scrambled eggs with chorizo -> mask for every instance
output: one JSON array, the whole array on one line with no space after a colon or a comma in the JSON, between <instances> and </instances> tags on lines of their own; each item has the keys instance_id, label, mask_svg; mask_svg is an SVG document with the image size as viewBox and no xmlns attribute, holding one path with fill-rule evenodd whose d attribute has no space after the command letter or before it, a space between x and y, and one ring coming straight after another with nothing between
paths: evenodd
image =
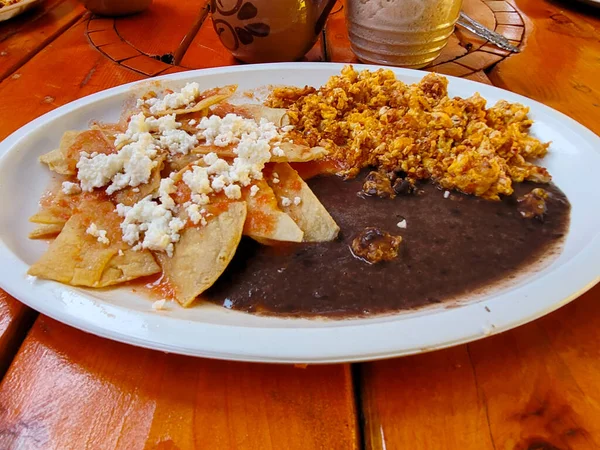
<instances>
[{"instance_id":1,"label":"scrambled eggs with chorizo","mask_svg":"<svg viewBox=\"0 0 600 450\"><path fill-rule=\"evenodd\" d=\"M295 141L304 139L309 146L324 146L341 167L339 174L349 178L356 176L363 167L374 166L383 171L403 172L412 181L431 179L445 189L453 189L492 200L499 200L501 195L509 195L513 193L512 183L526 180L547 183L551 178L547 170L530 162L545 155L549 144L541 142L527 133L533 121L528 118L528 108L520 104L501 101L486 109L486 101L477 93L466 99L448 96L446 78L433 73L426 75L419 83L408 85L397 79L391 70L364 71L358 72L351 66L346 66L339 76L334 76L320 89L285 87L275 89L267 101L268 106L287 108L290 123L296 127L290 133Z\"/></svg>"}]
</instances>

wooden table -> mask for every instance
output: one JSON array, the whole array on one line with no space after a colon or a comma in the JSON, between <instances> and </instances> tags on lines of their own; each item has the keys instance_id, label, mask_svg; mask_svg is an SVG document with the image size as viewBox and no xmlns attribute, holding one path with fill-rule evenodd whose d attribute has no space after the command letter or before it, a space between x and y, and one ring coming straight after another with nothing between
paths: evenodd
<instances>
[{"instance_id":1,"label":"wooden table","mask_svg":"<svg viewBox=\"0 0 600 450\"><path fill-rule=\"evenodd\" d=\"M0 449L220 449L495 449L600 449L600 286L560 310L520 328L470 344L423 355L364 364L297 367L226 362L169 355L116 343L75 330L34 312L0 290ZM220 45L207 16L206 0L156 0L148 12L119 20L92 17L74 0L46 0L43 6L21 18L0 25L0 139L41 114L82 96L130 81L181 70L236 63ZM536 99L563 112L600 134L600 23L598 11L552 0L464 0L467 11L522 46L522 53L510 56L459 30L433 70L490 83ZM345 33L342 2L333 11L321 40L306 57L310 60L354 61Z\"/></svg>"}]
</instances>

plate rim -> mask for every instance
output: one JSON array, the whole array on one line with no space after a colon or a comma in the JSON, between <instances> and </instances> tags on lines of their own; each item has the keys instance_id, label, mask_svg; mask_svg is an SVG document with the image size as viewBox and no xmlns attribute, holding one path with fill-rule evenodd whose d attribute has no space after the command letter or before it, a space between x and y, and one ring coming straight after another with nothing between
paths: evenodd
<instances>
[{"instance_id":1,"label":"plate rim","mask_svg":"<svg viewBox=\"0 0 600 450\"><path fill-rule=\"evenodd\" d=\"M383 345L378 339L379 350L365 351L364 339L377 327L376 333L392 333L401 337L404 320L399 316L386 322L351 325L339 327L290 328L266 328L194 323L204 337L222 337L234 331L233 336L243 340L252 339L252 345L245 351L235 351L235 344L206 346L202 349L175 345L159 338L153 338L142 331L123 333L117 324L108 327L104 322L64 312L51 301L43 302L34 298L49 287L62 292L72 292L78 290L50 281L11 283L10 277L18 265L9 265L12 270L0 271L0 286L18 300L54 319L84 331L106 338L146 348L187 355L231 360L288 363L329 363L366 361L414 354L454 346L506 331L541 317L563 306L593 287L600 280L600 276L593 268L600 260L600 235L598 232L578 254L565 263L531 282L524 282L521 288L542 283L549 275L554 277L566 272L575 277L578 288L573 292L565 292L564 285L550 293L556 300L544 303L545 307L532 308L533 302L528 304L518 320L502 320L491 329L472 329L459 338L408 350ZM230 66L181 72L142 80L110 88L75 100L38 117L13 133L0 143L0 165L13 148L32 131L72 109L116 95L131 92L133 88L154 82L173 81L222 73L283 69L310 70L327 68L331 74L339 72L345 63L269 63L246 66ZM482 85L474 81L446 76L451 84L460 84L482 86L497 93L499 98L508 96L510 101L518 101L556 117L583 135L583 140L600 142L600 138L593 132L566 115L530 98L494 86ZM448 317L451 321L457 311L471 311L480 321L485 319L484 306L500 295L485 296L481 301L467 303L457 308L436 311L424 317ZM160 327L165 317L154 312L144 313L113 305L102 304L112 314L119 314L127 319L129 315L142 317L152 327ZM332 333L364 350L342 352L319 346L318 338L323 334ZM353 64L358 70L388 68L400 75L423 77L428 72L372 65ZM268 347L268 334L279 333L288 344L298 340L305 343L303 351L284 346L282 342ZM0 261L16 259L23 264L6 246L0 236ZM81 294L74 294L73 299L97 302ZM585 263L585 270L568 270L575 264ZM166 318L178 323L185 322L181 319ZM307 351L308 346L315 346L313 350ZM593 149L598 154L600 145ZM307 332L313 337L308 339Z\"/></svg>"},{"instance_id":2,"label":"plate rim","mask_svg":"<svg viewBox=\"0 0 600 450\"><path fill-rule=\"evenodd\" d=\"M34 6L36 4L41 3L42 0L21 0L20 2L6 6L0 9L0 22L4 21L9 20L23 13Z\"/></svg>"}]
</instances>

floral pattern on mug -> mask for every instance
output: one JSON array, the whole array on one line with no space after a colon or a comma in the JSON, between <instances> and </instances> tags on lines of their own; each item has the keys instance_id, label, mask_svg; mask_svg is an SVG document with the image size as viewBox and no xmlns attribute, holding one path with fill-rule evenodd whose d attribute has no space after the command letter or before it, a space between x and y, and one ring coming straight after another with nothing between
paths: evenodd
<instances>
[{"instance_id":1,"label":"floral pattern on mug","mask_svg":"<svg viewBox=\"0 0 600 450\"><path fill-rule=\"evenodd\" d=\"M241 44L246 45L251 44L255 38L265 37L270 34L270 26L261 22L254 22L246 24L242 27L232 25L224 19L213 17L213 25L223 44L230 50L237 50ZM222 16L236 16L238 20L243 21L254 19L257 15L258 11L254 4L248 1L240 0L229 1L225 0L212 0L210 9L213 13L217 12ZM232 7L230 3L234 3Z\"/></svg>"}]
</instances>

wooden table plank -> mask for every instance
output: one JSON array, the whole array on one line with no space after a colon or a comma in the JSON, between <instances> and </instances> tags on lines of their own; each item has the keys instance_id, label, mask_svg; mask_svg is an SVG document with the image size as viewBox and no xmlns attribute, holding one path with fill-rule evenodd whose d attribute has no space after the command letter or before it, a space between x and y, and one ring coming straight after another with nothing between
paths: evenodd
<instances>
[{"instance_id":1,"label":"wooden table plank","mask_svg":"<svg viewBox=\"0 0 600 450\"><path fill-rule=\"evenodd\" d=\"M143 78L141 75L119 66L91 47L84 34L85 20L80 20L77 24L41 51L14 75L0 83L0 118L0 139L37 117L57 107L80 97L114 86Z\"/></svg>"},{"instance_id":2,"label":"wooden table plank","mask_svg":"<svg viewBox=\"0 0 600 450\"><path fill-rule=\"evenodd\" d=\"M600 58L600 42L598 38L600 31L600 16L589 14L590 10L584 9L568 8L568 2L554 3L545 1L527 0L520 0L514 3L529 19L526 24L526 29L531 31L527 38L525 51L514 55L499 64L488 74L494 85L525 95L554 108L579 121L596 133L600 134L600 80L598 74L598 69Z\"/></svg>"},{"instance_id":3,"label":"wooden table plank","mask_svg":"<svg viewBox=\"0 0 600 450\"><path fill-rule=\"evenodd\" d=\"M348 365L320 366L299 369L292 366L237 363L185 357L141 349L88 335L47 318L39 318L0 387L0 448L91 449L175 448L188 449L226 448L245 449L357 449L357 434L351 378Z\"/></svg>"},{"instance_id":4,"label":"wooden table plank","mask_svg":"<svg viewBox=\"0 0 600 450\"><path fill-rule=\"evenodd\" d=\"M588 449L600 448L600 390L597 381L600 376L600 351L597 345L600 335L598 324L600 288L596 288L575 302L543 319L508 332L463 346L422 355L361 365L361 376L363 413L365 420L366 449L479 449Z\"/></svg>"},{"instance_id":5,"label":"wooden table plank","mask_svg":"<svg viewBox=\"0 0 600 450\"><path fill-rule=\"evenodd\" d=\"M488 450L493 448L487 429L485 409L479 400L476 381L469 359L467 348L463 346L433 353L366 364L361 365L360 376L362 408L364 423L365 449L466 449Z\"/></svg>"},{"instance_id":6,"label":"wooden table plank","mask_svg":"<svg viewBox=\"0 0 600 450\"><path fill-rule=\"evenodd\" d=\"M467 79L485 84L487 84L492 85L491 81L486 74L482 71L478 71L465 77Z\"/></svg>"},{"instance_id":7,"label":"wooden table plank","mask_svg":"<svg viewBox=\"0 0 600 450\"><path fill-rule=\"evenodd\" d=\"M12 360L34 320L36 316L36 313L0 289L0 379L3 377Z\"/></svg>"},{"instance_id":8,"label":"wooden table plank","mask_svg":"<svg viewBox=\"0 0 600 450\"><path fill-rule=\"evenodd\" d=\"M209 0L189 1L155 0L149 9L139 14L121 18L116 21L116 30L120 36L139 50L147 54L157 55L174 54L185 36L192 27L198 16Z\"/></svg>"},{"instance_id":9,"label":"wooden table plank","mask_svg":"<svg viewBox=\"0 0 600 450\"><path fill-rule=\"evenodd\" d=\"M47 0L40 7L4 23L0 24L0 80L11 74L26 62L34 55L78 20L85 12L84 7L77 0Z\"/></svg>"},{"instance_id":10,"label":"wooden table plank","mask_svg":"<svg viewBox=\"0 0 600 450\"><path fill-rule=\"evenodd\" d=\"M327 21L326 30L326 39L327 53L329 57L329 61L335 62L356 63L361 63L351 50L346 24L345 15L345 0L338 0L331 13Z\"/></svg>"},{"instance_id":11,"label":"wooden table plank","mask_svg":"<svg viewBox=\"0 0 600 450\"><path fill-rule=\"evenodd\" d=\"M600 392L597 381L600 376L599 352L597 346L600 335L598 328L600 313L600 286L562 310L531 324L483 341L470 344L473 368L477 378L481 401L485 404L490 434L494 440L496 448L547 448L600 449ZM576 340L560 341L554 333L571 334Z\"/></svg>"}]
</instances>

